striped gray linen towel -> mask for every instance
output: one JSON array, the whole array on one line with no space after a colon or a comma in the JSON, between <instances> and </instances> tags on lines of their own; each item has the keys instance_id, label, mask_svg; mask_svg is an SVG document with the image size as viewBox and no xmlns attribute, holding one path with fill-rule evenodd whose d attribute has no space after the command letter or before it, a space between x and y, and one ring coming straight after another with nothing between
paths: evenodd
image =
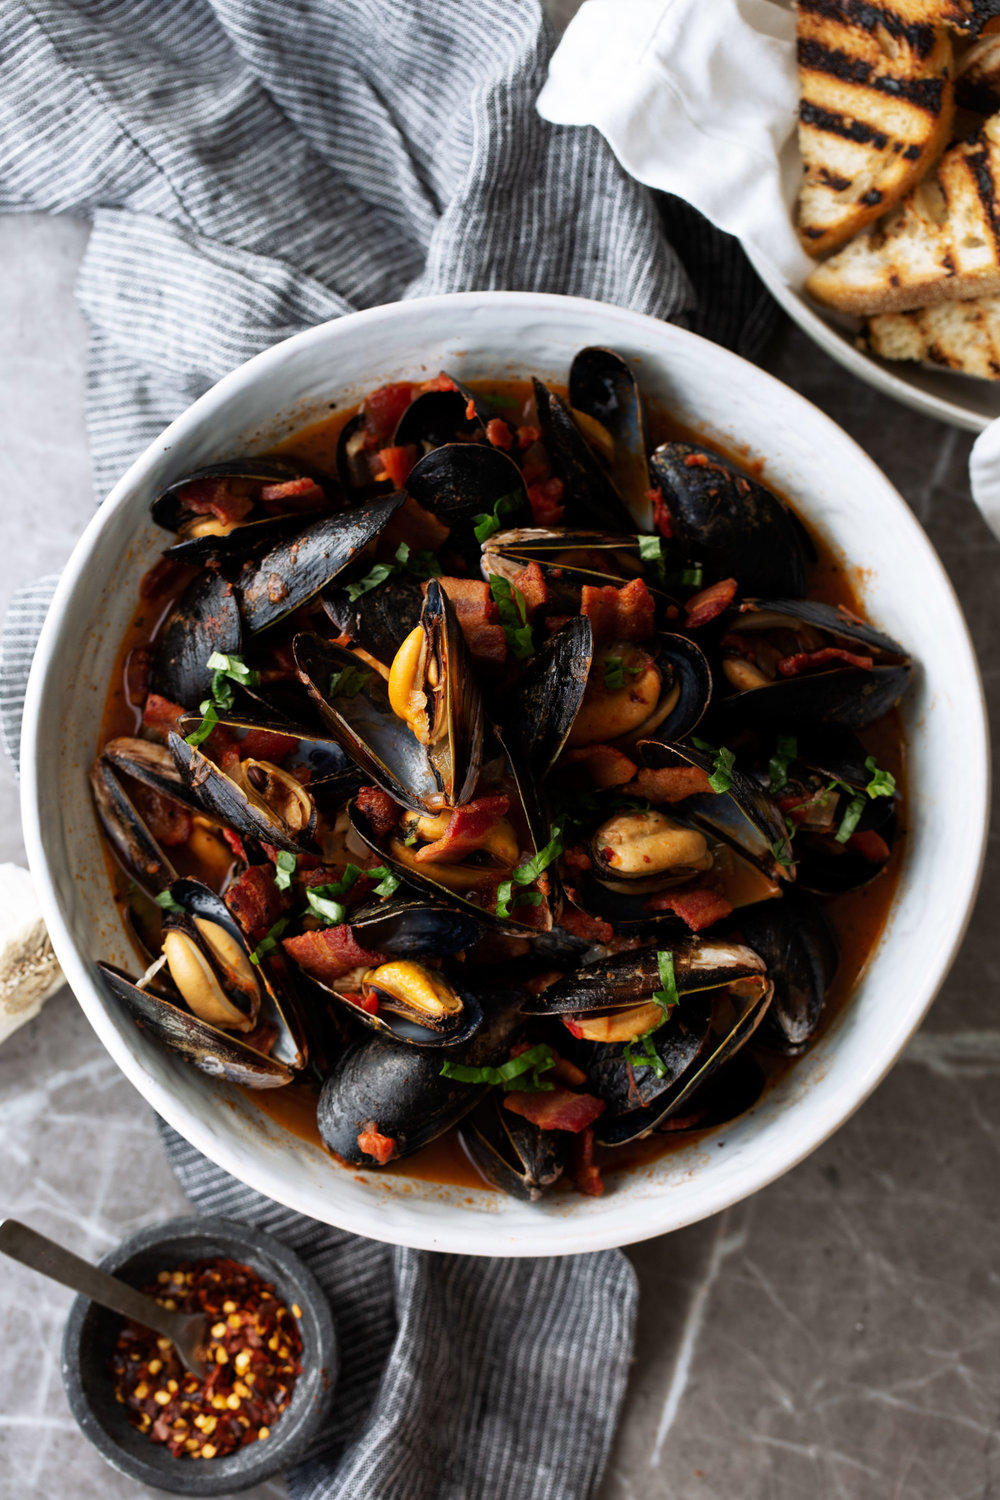
<instances>
[{"instance_id":1,"label":"striped gray linen towel","mask_svg":"<svg viewBox=\"0 0 1000 1500\"><path fill-rule=\"evenodd\" d=\"M98 498L166 424L229 369L289 334L360 307L443 291L500 288L578 293L673 319L694 317L709 334L750 353L769 317L759 289L735 250L677 202L661 204L669 235L684 245L691 276L667 240L649 193L627 178L595 131L551 127L533 109L553 40L535 0L92 0L6 0L0 11L0 208L80 213L94 222L77 290L91 330L87 414ZM632 1344L636 1292L633 1274L619 1251L551 1261L480 1260L396 1249L334 1231L253 1194L164 1127L167 1156L196 1205L264 1226L301 1251L327 1289L343 1336L345 1362L334 1419L314 1456L288 1476L295 1500L586 1500L600 1479L622 1397ZM16 764L26 672L55 580L41 579L15 596L0 644L0 719ZM695 307L709 276L713 295Z\"/></svg>"}]
</instances>

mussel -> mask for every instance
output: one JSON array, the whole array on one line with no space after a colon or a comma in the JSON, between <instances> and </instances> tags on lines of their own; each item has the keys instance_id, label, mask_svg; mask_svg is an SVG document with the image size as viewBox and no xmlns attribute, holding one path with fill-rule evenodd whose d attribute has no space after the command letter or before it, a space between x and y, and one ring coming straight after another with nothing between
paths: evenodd
<instances>
[{"instance_id":1,"label":"mussel","mask_svg":"<svg viewBox=\"0 0 1000 1500\"><path fill-rule=\"evenodd\" d=\"M199 749L176 732L168 736L168 746L186 786L193 792L204 809L243 838L250 838L296 854L317 852L314 837L317 820L316 806L311 792L289 772L266 760L248 757L237 762L229 774L224 772Z\"/></svg>"},{"instance_id":2,"label":"mussel","mask_svg":"<svg viewBox=\"0 0 1000 1500\"><path fill-rule=\"evenodd\" d=\"M181 562L200 565L208 561L247 557L260 547L273 545L283 533L303 526L303 517L327 504L323 481L297 464L282 460L247 457L201 467L163 488L151 504L151 515L156 524L178 534L179 539L164 555Z\"/></svg>"},{"instance_id":3,"label":"mussel","mask_svg":"<svg viewBox=\"0 0 1000 1500\"><path fill-rule=\"evenodd\" d=\"M460 1125L460 1135L466 1151L487 1182L514 1197L534 1203L561 1177L568 1164L571 1137L563 1131L544 1131L529 1121L503 1107L502 1098L494 1094L480 1104Z\"/></svg>"},{"instance_id":4,"label":"mussel","mask_svg":"<svg viewBox=\"0 0 1000 1500\"><path fill-rule=\"evenodd\" d=\"M521 469L501 450L486 444L451 443L433 449L417 462L406 480L406 493L452 529L454 541L475 542L472 532L473 522L481 515L492 516L499 502L503 501L503 515L510 520L524 519L531 514Z\"/></svg>"},{"instance_id":5,"label":"mussel","mask_svg":"<svg viewBox=\"0 0 1000 1500\"><path fill-rule=\"evenodd\" d=\"M568 524L572 527L610 527L627 532L634 523L628 508L576 424L566 403L536 378L533 383L541 432L553 468L564 487L564 502Z\"/></svg>"},{"instance_id":6,"label":"mussel","mask_svg":"<svg viewBox=\"0 0 1000 1500\"><path fill-rule=\"evenodd\" d=\"M646 533L654 531L645 418L641 395L633 373L626 361L611 349L588 347L579 351L571 364L569 376L569 398L572 414L579 425L581 421L591 446L602 460L616 489L624 501L636 526Z\"/></svg>"},{"instance_id":7,"label":"mussel","mask_svg":"<svg viewBox=\"0 0 1000 1500\"><path fill-rule=\"evenodd\" d=\"M351 990L335 985L328 987L330 993L349 1008L358 1022L409 1045L436 1048L456 1045L470 1039L482 1025L483 1015L478 1000L469 993L461 991L442 973L410 959L395 958L369 969L360 976L358 990Z\"/></svg>"},{"instance_id":8,"label":"mussel","mask_svg":"<svg viewBox=\"0 0 1000 1500\"><path fill-rule=\"evenodd\" d=\"M157 640L153 659L152 678L154 689L168 700L193 708L209 695L215 673L207 664L214 652L228 656L241 651L243 630L241 614L233 586L213 569L203 569L193 579L170 614Z\"/></svg>"},{"instance_id":9,"label":"mussel","mask_svg":"<svg viewBox=\"0 0 1000 1500\"><path fill-rule=\"evenodd\" d=\"M709 706L712 694L712 675L702 650L686 636L662 632L645 641L613 640L594 646L585 690L565 742L567 749L580 749L598 744L629 748L641 741L657 738L667 742L683 739L695 730Z\"/></svg>"},{"instance_id":10,"label":"mussel","mask_svg":"<svg viewBox=\"0 0 1000 1500\"><path fill-rule=\"evenodd\" d=\"M781 900L741 912L738 921L743 938L762 958L774 983L774 998L761 1031L761 1039L781 1052L793 1054L801 1052L816 1032L839 962L839 947L831 926L818 902L803 892L789 890Z\"/></svg>"},{"instance_id":11,"label":"mussel","mask_svg":"<svg viewBox=\"0 0 1000 1500\"><path fill-rule=\"evenodd\" d=\"M177 871L150 831L108 758L102 754L90 767L90 781L96 812L111 845L129 876L153 898L177 880Z\"/></svg>"}]
</instances>

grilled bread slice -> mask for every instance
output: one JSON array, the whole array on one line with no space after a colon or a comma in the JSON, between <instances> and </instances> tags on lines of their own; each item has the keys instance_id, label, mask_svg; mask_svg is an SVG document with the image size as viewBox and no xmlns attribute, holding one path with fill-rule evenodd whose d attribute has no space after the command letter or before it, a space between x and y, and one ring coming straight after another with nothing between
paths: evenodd
<instances>
[{"instance_id":1,"label":"grilled bread slice","mask_svg":"<svg viewBox=\"0 0 1000 1500\"><path fill-rule=\"evenodd\" d=\"M952 43L945 27L907 18L906 6L928 10L928 0L895 0L894 6L877 0L797 0L797 38L801 96L798 133L805 174L799 195L798 230L803 246L813 256L822 256L840 246L897 201L918 181L948 142L954 112ZM955 9L955 0L944 0L943 9Z\"/></svg>"},{"instance_id":2,"label":"grilled bread slice","mask_svg":"<svg viewBox=\"0 0 1000 1500\"><path fill-rule=\"evenodd\" d=\"M840 311L865 316L922 308L934 304L1000 294L1000 115L993 115L974 136L949 148L934 169L897 207L812 272L805 287L816 300Z\"/></svg>"},{"instance_id":3,"label":"grilled bread slice","mask_svg":"<svg viewBox=\"0 0 1000 1500\"><path fill-rule=\"evenodd\" d=\"M945 303L922 309L881 315L867 320L860 343L866 351L891 360L919 361L980 378L1000 380L1000 297L983 297L965 301Z\"/></svg>"}]
</instances>

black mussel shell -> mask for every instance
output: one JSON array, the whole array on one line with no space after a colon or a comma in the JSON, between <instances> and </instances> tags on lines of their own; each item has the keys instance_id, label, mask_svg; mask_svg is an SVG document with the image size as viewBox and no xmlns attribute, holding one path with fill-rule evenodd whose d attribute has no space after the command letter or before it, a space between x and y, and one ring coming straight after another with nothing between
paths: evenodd
<instances>
[{"instance_id":1,"label":"black mussel shell","mask_svg":"<svg viewBox=\"0 0 1000 1500\"><path fill-rule=\"evenodd\" d=\"M103 829L116 855L131 878L145 891L154 898L177 879L177 873L167 856L157 843L119 779L112 764L102 755L91 765L90 778L96 813Z\"/></svg>"},{"instance_id":2,"label":"black mussel shell","mask_svg":"<svg viewBox=\"0 0 1000 1500\"><path fill-rule=\"evenodd\" d=\"M210 694L214 673L206 664L213 653L239 654L242 643L242 621L234 588L217 572L205 568L192 580L169 616L155 643L152 672L154 690L171 701L192 708Z\"/></svg>"},{"instance_id":3,"label":"black mussel shell","mask_svg":"<svg viewBox=\"0 0 1000 1500\"><path fill-rule=\"evenodd\" d=\"M151 516L155 523L164 529L176 532L193 513L186 510L180 492L190 484L207 479L236 479L257 480L263 483L283 483L303 477L302 467L281 460L247 457L204 466L172 482L158 493L151 503Z\"/></svg>"},{"instance_id":4,"label":"black mussel shell","mask_svg":"<svg viewBox=\"0 0 1000 1500\"><path fill-rule=\"evenodd\" d=\"M406 492L419 504L451 528L457 543L476 542L471 528L478 515L492 516L498 501L510 498L503 515L512 520L531 515L527 493L520 469L500 448L478 443L447 443L428 452L416 464L406 480Z\"/></svg>"},{"instance_id":5,"label":"black mussel shell","mask_svg":"<svg viewBox=\"0 0 1000 1500\"><path fill-rule=\"evenodd\" d=\"M206 813L231 829L241 837L271 844L282 850L296 854L319 852L314 837L317 819L316 810L310 790L296 783L295 792L308 808L307 822L293 835L286 823L271 812L252 803L239 785L196 747L191 745L178 733L170 733L167 744L182 777ZM275 767L280 779L288 774Z\"/></svg>"},{"instance_id":6,"label":"black mussel shell","mask_svg":"<svg viewBox=\"0 0 1000 1500\"><path fill-rule=\"evenodd\" d=\"M463 1083L442 1075L442 1052L411 1047L388 1037L376 1036L350 1046L340 1058L324 1084L318 1103L317 1122L324 1143L339 1157L352 1165L374 1167L379 1163L359 1145L359 1136L371 1130L393 1141L391 1161L408 1156L461 1120L485 1094L489 1085ZM485 1024L470 1042L447 1052L448 1060L474 1067L495 1066L503 1061L518 1026L520 997L509 993L494 993L484 1002Z\"/></svg>"},{"instance_id":7,"label":"black mussel shell","mask_svg":"<svg viewBox=\"0 0 1000 1500\"><path fill-rule=\"evenodd\" d=\"M729 577L737 578L741 592L770 593L796 598L804 595L806 559L799 529L781 500L728 460L711 451L688 443L668 442L656 449L648 462L653 482L660 490L673 522L673 545L693 563L702 564L709 582Z\"/></svg>"},{"instance_id":8,"label":"black mussel shell","mask_svg":"<svg viewBox=\"0 0 1000 1500\"><path fill-rule=\"evenodd\" d=\"M347 586L333 584L322 592L322 603L327 615L340 633L381 661L390 663L399 647L419 621L424 599L423 587L416 577L394 576L390 587L378 586L351 600Z\"/></svg>"},{"instance_id":9,"label":"black mussel shell","mask_svg":"<svg viewBox=\"0 0 1000 1500\"><path fill-rule=\"evenodd\" d=\"M283 535L302 529L309 514L301 509L271 515L262 507L255 507L244 520L222 535L189 536L169 547L164 555L177 561L199 566L211 560L244 559L262 548L275 545ZM155 522L168 530L178 531L186 522L199 519L185 509L180 493L187 485L200 480L229 478L254 480L263 483L284 483L309 477L323 492L327 488L322 476L304 472L302 466L285 461L247 457L204 467L171 484L156 497L150 509Z\"/></svg>"},{"instance_id":10,"label":"black mussel shell","mask_svg":"<svg viewBox=\"0 0 1000 1500\"><path fill-rule=\"evenodd\" d=\"M760 1034L762 1040L784 1053L799 1053L816 1032L839 962L839 944L820 904L802 891L787 891L782 900L741 911L738 920L743 939L763 959L774 985L774 999Z\"/></svg>"},{"instance_id":11,"label":"black mussel shell","mask_svg":"<svg viewBox=\"0 0 1000 1500\"><path fill-rule=\"evenodd\" d=\"M696 728L709 706L713 691L712 675L705 655L694 641L683 635L661 632L649 640L635 643L636 648L647 652L653 659L661 675L661 685L656 703L644 722L616 735L606 733L589 742L627 747L653 739L671 743L684 738ZM607 657L620 651L619 643L615 643L612 651L607 647L595 649L591 677L599 671L604 675L593 683L598 693L607 688ZM571 726L567 742L572 749L576 737ZM630 683L623 676L623 687L628 688Z\"/></svg>"},{"instance_id":12,"label":"black mussel shell","mask_svg":"<svg viewBox=\"0 0 1000 1500\"><path fill-rule=\"evenodd\" d=\"M635 525L625 502L605 473L562 400L536 379L533 383L542 435L552 467L564 486L564 502L568 524L572 526L590 526L627 532Z\"/></svg>"},{"instance_id":13,"label":"black mussel shell","mask_svg":"<svg viewBox=\"0 0 1000 1500\"><path fill-rule=\"evenodd\" d=\"M449 957L473 946L485 929L469 912L418 897L396 898L356 908L350 915L350 924L362 946L371 951L381 951L397 957L418 958L422 956Z\"/></svg>"},{"instance_id":14,"label":"black mussel shell","mask_svg":"<svg viewBox=\"0 0 1000 1500\"><path fill-rule=\"evenodd\" d=\"M191 809L199 812L203 810L197 798L185 784L168 748L156 742L133 736L118 736L107 742L102 750L101 759L118 774L124 773L137 781ZM200 723L200 715L182 716L182 720L191 719L194 724Z\"/></svg>"},{"instance_id":15,"label":"black mussel shell","mask_svg":"<svg viewBox=\"0 0 1000 1500\"><path fill-rule=\"evenodd\" d=\"M678 1132L706 1130L727 1123L745 1113L757 1103L767 1082L767 1076L758 1059L751 1055L750 1049L743 1048L711 1074L689 1097L681 1113L669 1115L658 1128L663 1132ZM761 1025L761 1036L766 1026L770 1010Z\"/></svg>"},{"instance_id":16,"label":"black mussel shell","mask_svg":"<svg viewBox=\"0 0 1000 1500\"><path fill-rule=\"evenodd\" d=\"M562 1175L568 1164L571 1150L570 1137L566 1132L546 1131L503 1107L502 1097L495 1093L480 1104L460 1125L461 1139L470 1158L489 1184L523 1201L537 1202L547 1189Z\"/></svg>"},{"instance_id":17,"label":"black mussel shell","mask_svg":"<svg viewBox=\"0 0 1000 1500\"><path fill-rule=\"evenodd\" d=\"M562 752L584 696L593 653L592 627L588 616L577 615L550 637L539 649L521 676L516 689L504 714L506 744L528 776L537 782L543 781Z\"/></svg>"},{"instance_id":18,"label":"black mussel shell","mask_svg":"<svg viewBox=\"0 0 1000 1500\"><path fill-rule=\"evenodd\" d=\"M679 619L683 611L675 599L663 591L656 580L650 585L648 565L641 556L641 538L634 534L614 535L607 532L521 527L498 531L482 544L481 567L487 577L498 573L510 582L530 563L536 563L543 573L548 591L547 612L554 614L578 614L581 603L581 590L584 585L621 587L642 576L655 603L657 622L664 623Z\"/></svg>"},{"instance_id":19,"label":"black mussel shell","mask_svg":"<svg viewBox=\"0 0 1000 1500\"><path fill-rule=\"evenodd\" d=\"M628 1009L644 1002L662 986L656 944L615 954L578 967L575 972L523 1001L524 1015L548 1016L601 1014ZM686 937L672 947L675 984L680 998L749 979L760 979L764 973L764 961L746 945L722 939Z\"/></svg>"},{"instance_id":20,"label":"black mussel shell","mask_svg":"<svg viewBox=\"0 0 1000 1500\"><path fill-rule=\"evenodd\" d=\"M281 542L258 560L245 568L236 586L247 633L254 634L272 625L304 604L327 585L357 558L366 546L378 536L404 502L405 496L399 493L338 515L324 517L305 527L292 538Z\"/></svg>"},{"instance_id":21,"label":"black mussel shell","mask_svg":"<svg viewBox=\"0 0 1000 1500\"><path fill-rule=\"evenodd\" d=\"M352 1018L367 1028L407 1046L430 1049L452 1048L470 1041L483 1024L482 1008L474 996L463 992L460 996L463 1008L459 1013L436 1019L433 1024L424 1017L415 1015L407 1006L393 1002L393 998L382 994L382 1002L378 1011L373 1013L363 1009L335 988L319 985L345 1008Z\"/></svg>"},{"instance_id":22,"label":"black mussel shell","mask_svg":"<svg viewBox=\"0 0 1000 1500\"><path fill-rule=\"evenodd\" d=\"M468 392L458 389L457 382L454 390L434 390L421 393L412 400L398 421L392 440L394 446L416 445L419 449L433 449L456 442L459 438L471 438L483 432L484 424L478 412L470 418L467 414L470 398L476 406L476 401Z\"/></svg>"},{"instance_id":23,"label":"black mussel shell","mask_svg":"<svg viewBox=\"0 0 1000 1500\"><path fill-rule=\"evenodd\" d=\"M797 737L797 756L790 766L787 794L802 789L804 797L833 783L844 783L864 799L863 809L853 831L878 834L874 849L867 853L836 837L836 826L827 833L800 828L793 842L798 887L820 894L837 894L863 888L881 873L891 856L897 833L896 807L899 794L869 798L865 793L873 774L865 764L869 754L852 733L838 726L829 726L819 733L807 731ZM849 799L840 788L836 788L838 798L834 813L835 825L846 811Z\"/></svg>"},{"instance_id":24,"label":"black mussel shell","mask_svg":"<svg viewBox=\"0 0 1000 1500\"><path fill-rule=\"evenodd\" d=\"M647 455L649 450L642 399L636 380L627 362L612 350L596 347L588 347L579 351L572 363L569 376L569 399L571 408L599 422L612 440L612 454L608 467L615 487L627 506L636 526L643 532L654 531L652 506L648 495L651 485Z\"/></svg>"}]
</instances>

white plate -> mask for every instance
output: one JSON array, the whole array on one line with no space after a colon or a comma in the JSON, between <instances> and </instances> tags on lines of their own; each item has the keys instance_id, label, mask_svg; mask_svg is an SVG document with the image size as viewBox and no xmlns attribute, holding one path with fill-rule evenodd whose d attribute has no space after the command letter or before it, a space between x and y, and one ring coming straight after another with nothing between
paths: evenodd
<instances>
[{"instance_id":1,"label":"white plate","mask_svg":"<svg viewBox=\"0 0 1000 1500\"><path fill-rule=\"evenodd\" d=\"M988 741L981 687L969 637L951 586L927 539L899 495L861 449L817 409L759 369L681 329L618 308L576 299L516 293L470 293L395 304L346 317L288 339L230 374L171 425L116 486L75 549L57 591L33 664L24 719L22 810L31 865L58 960L98 1035L120 1067L154 1108L205 1154L256 1190L312 1217L373 1237L417 1247L496 1256L583 1252L660 1234L720 1210L789 1170L845 1120L889 1069L927 1009L961 941L979 878L988 811ZM700 1144L688 1143L650 1166L611 1181L603 1199L563 1195L533 1206L492 1193L434 1186L381 1173L342 1169L321 1152L275 1126L237 1091L205 1077L146 1037L96 984L92 966L99 957L136 967L111 897L86 780L109 680L140 577L165 543L147 515L151 494L190 468L249 448L260 451L294 428L381 382L449 369L464 378L528 373L562 379L577 348L592 343L612 345L636 363L644 389L685 423L764 460L763 479L788 496L855 568L870 619L907 644L919 665L904 713L910 752L909 837L901 884L888 927L856 993L824 1037L752 1111Z\"/></svg>"}]
</instances>

